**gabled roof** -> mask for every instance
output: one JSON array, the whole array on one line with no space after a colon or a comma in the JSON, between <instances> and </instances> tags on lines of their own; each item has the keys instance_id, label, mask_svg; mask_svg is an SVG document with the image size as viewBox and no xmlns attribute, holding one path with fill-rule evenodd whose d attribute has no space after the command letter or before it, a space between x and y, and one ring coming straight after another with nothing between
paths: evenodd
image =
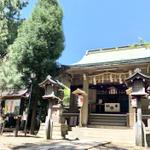
<instances>
[{"instance_id":1,"label":"gabled roof","mask_svg":"<svg viewBox=\"0 0 150 150\"><path fill-rule=\"evenodd\" d=\"M14 89L10 89L6 90L2 92L1 91L0 99L12 99L24 97L28 97L28 89L22 89L18 90Z\"/></svg>"},{"instance_id":2,"label":"gabled roof","mask_svg":"<svg viewBox=\"0 0 150 150\"><path fill-rule=\"evenodd\" d=\"M103 49L91 50L87 51L87 52L80 61L71 65L72 66L90 66L98 64L108 64L115 63L115 64L124 63L122 64L136 61L140 60L138 61L142 62L150 62L150 48L146 48L143 46L134 47L130 46L126 46L122 47L114 48Z\"/></svg>"}]
</instances>

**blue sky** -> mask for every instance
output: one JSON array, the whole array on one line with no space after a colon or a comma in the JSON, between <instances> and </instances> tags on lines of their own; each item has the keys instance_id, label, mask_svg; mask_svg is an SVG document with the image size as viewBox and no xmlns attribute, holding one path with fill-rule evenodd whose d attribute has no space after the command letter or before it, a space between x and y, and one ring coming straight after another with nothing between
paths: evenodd
<instances>
[{"instance_id":1,"label":"blue sky","mask_svg":"<svg viewBox=\"0 0 150 150\"><path fill-rule=\"evenodd\" d=\"M145 41L150 41L150 0L59 0L60 6L62 7L64 14L63 22L63 26L65 38L65 49L62 54L61 58L58 61L63 64L71 64L76 62L80 60L83 56L87 50L101 48L105 48L123 46L133 44L138 42L141 37ZM27 8L24 9L23 14L27 19L31 13L32 9L35 5L36 0L29 0L29 4Z\"/></svg>"}]
</instances>

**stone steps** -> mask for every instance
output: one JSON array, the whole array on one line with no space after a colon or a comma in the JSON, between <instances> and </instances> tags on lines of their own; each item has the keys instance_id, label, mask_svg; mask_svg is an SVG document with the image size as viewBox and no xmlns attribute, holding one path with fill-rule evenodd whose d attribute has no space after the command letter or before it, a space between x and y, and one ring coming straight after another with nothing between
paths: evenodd
<instances>
[{"instance_id":1,"label":"stone steps","mask_svg":"<svg viewBox=\"0 0 150 150\"><path fill-rule=\"evenodd\" d=\"M99 125L114 126L127 126L127 116L122 114L123 115L118 114L117 116L117 114L113 115L112 113L112 115L106 114L90 114L89 117L89 124L92 125Z\"/></svg>"},{"instance_id":2,"label":"stone steps","mask_svg":"<svg viewBox=\"0 0 150 150\"><path fill-rule=\"evenodd\" d=\"M102 121L103 122L97 121L94 121L90 122L90 125L101 125L114 126L114 125L117 126L125 126L125 123L123 122L114 122Z\"/></svg>"}]
</instances>

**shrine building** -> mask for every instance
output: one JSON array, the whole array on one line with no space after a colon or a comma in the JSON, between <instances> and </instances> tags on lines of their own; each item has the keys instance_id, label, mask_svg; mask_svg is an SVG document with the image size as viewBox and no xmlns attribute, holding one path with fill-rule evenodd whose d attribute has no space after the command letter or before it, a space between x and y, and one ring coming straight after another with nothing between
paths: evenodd
<instances>
[{"instance_id":1,"label":"shrine building","mask_svg":"<svg viewBox=\"0 0 150 150\"><path fill-rule=\"evenodd\" d=\"M137 110L131 105L132 97L127 95L126 91L128 88L126 83L126 79L133 74L135 69L138 68L142 71L141 72L147 75L150 75L150 48L143 45L138 46L126 46L114 48L99 49L91 50L87 51L86 53L80 61L69 66L65 73L71 77L69 81L71 92L72 92L78 88L84 90L87 94L82 109L82 122L83 126L91 125L128 126L132 127L136 119L135 115ZM142 100L142 108L143 120L146 126L148 125L148 120L150 117L150 101L146 96ZM79 111L77 104L76 96L71 93L70 106L69 112L72 114L78 113Z\"/></svg>"}]
</instances>

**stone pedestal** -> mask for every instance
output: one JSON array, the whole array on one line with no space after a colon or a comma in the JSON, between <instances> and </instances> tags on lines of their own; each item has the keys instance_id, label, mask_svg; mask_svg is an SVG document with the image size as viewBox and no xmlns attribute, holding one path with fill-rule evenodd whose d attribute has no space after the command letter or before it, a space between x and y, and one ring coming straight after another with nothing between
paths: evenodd
<instances>
[{"instance_id":1,"label":"stone pedestal","mask_svg":"<svg viewBox=\"0 0 150 150\"><path fill-rule=\"evenodd\" d=\"M49 101L48 113L45 120L45 127L46 131L45 129L46 133L46 139L52 139L52 130L53 126L52 115L52 110L53 102Z\"/></svg>"},{"instance_id":2,"label":"stone pedestal","mask_svg":"<svg viewBox=\"0 0 150 150\"><path fill-rule=\"evenodd\" d=\"M135 138L136 142L136 146L145 146L145 142L144 139L145 141L144 136L144 128L142 120L142 116L141 101L141 97L139 97L141 96L137 97L137 105L138 103L137 110L137 121L135 125L135 134L136 138L135 136L136 140Z\"/></svg>"},{"instance_id":3,"label":"stone pedestal","mask_svg":"<svg viewBox=\"0 0 150 150\"><path fill-rule=\"evenodd\" d=\"M53 124L52 135L52 139L62 139L63 138L62 133L62 106L59 104L55 105L53 105L52 110L52 118Z\"/></svg>"},{"instance_id":4,"label":"stone pedestal","mask_svg":"<svg viewBox=\"0 0 150 150\"><path fill-rule=\"evenodd\" d=\"M61 126L61 122L62 110L62 106L60 104L54 105L53 106L50 102L49 104L48 115L46 118L45 126L46 132L46 139L62 139Z\"/></svg>"},{"instance_id":5,"label":"stone pedestal","mask_svg":"<svg viewBox=\"0 0 150 150\"><path fill-rule=\"evenodd\" d=\"M133 127L135 125L136 121L136 109L131 106L131 96L129 96L129 118L128 122L129 120L128 125L129 127Z\"/></svg>"},{"instance_id":6,"label":"stone pedestal","mask_svg":"<svg viewBox=\"0 0 150 150\"><path fill-rule=\"evenodd\" d=\"M62 116L61 118L62 114L62 106L58 104L59 105L49 105L48 114L46 117L46 120L44 124L43 122L40 126L40 129L38 133L38 136L48 139L61 139L63 138L62 129L63 131L62 127L65 127L62 124Z\"/></svg>"}]
</instances>

